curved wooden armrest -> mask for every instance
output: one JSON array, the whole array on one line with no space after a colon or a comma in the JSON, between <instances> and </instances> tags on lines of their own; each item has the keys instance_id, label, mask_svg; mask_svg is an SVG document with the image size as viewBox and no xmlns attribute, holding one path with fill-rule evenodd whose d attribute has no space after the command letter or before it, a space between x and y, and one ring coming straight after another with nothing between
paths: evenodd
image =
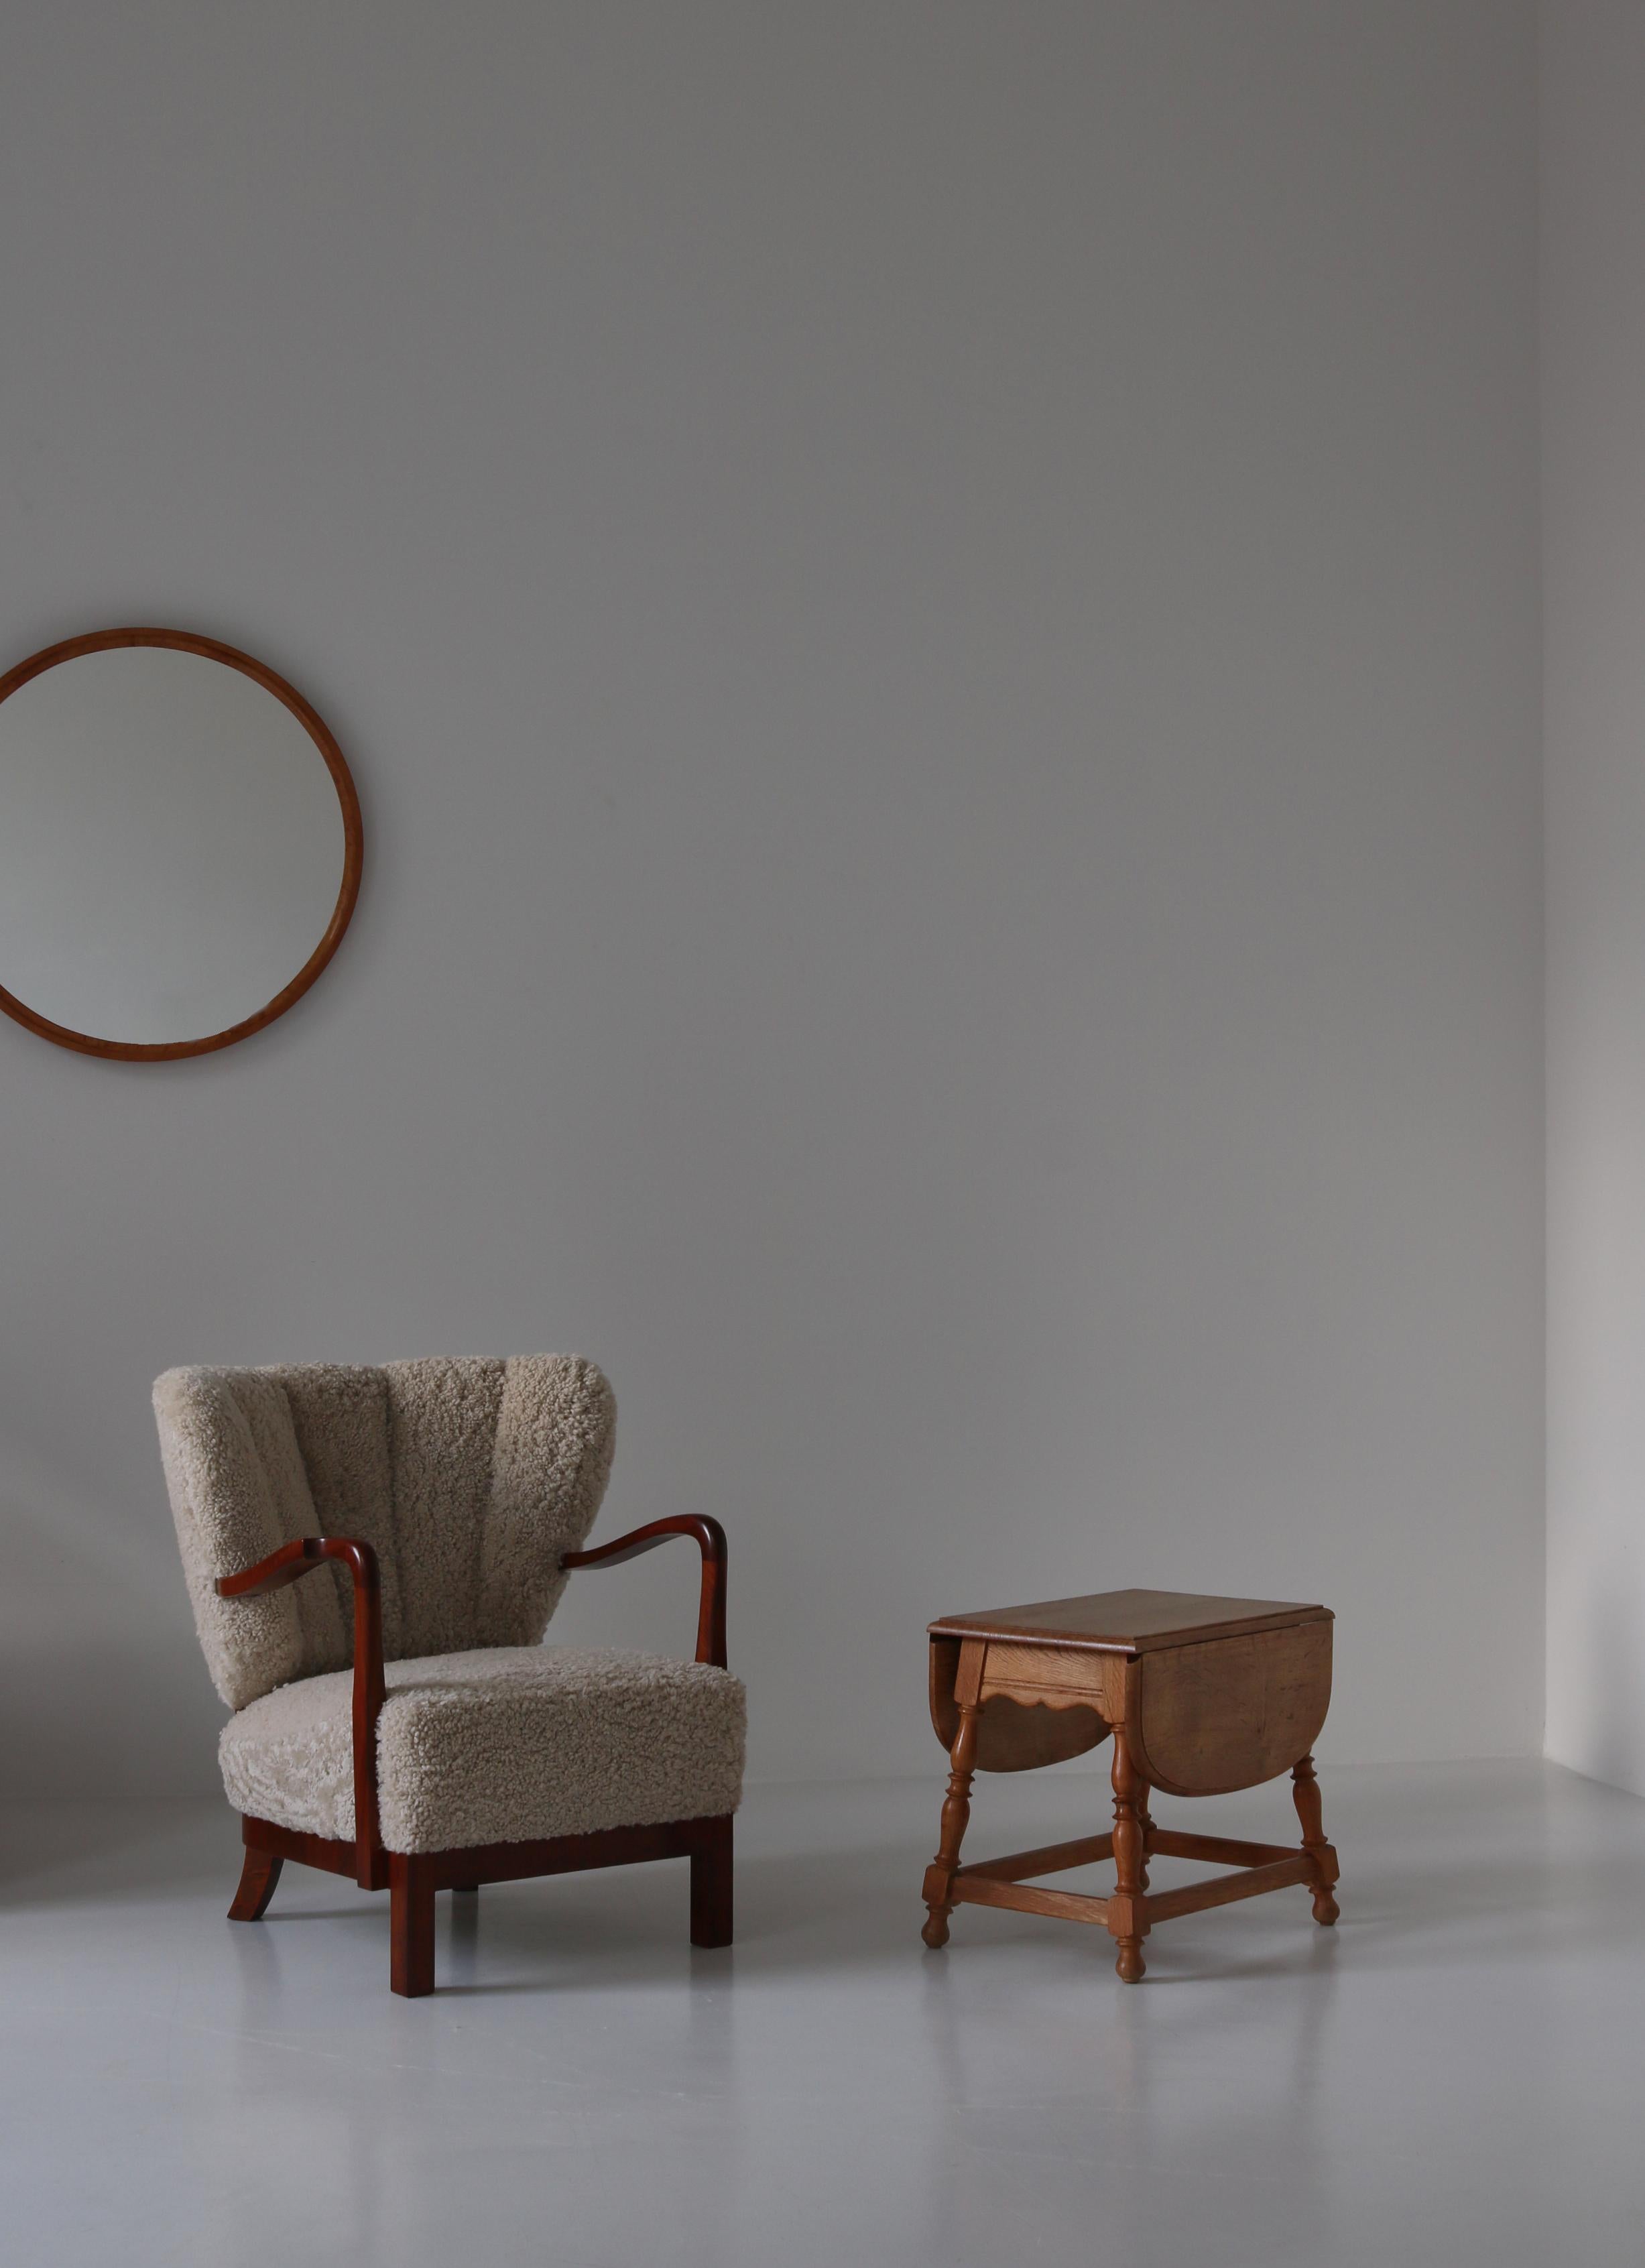
<instances>
[{"instance_id":1,"label":"curved wooden armrest","mask_svg":"<svg viewBox=\"0 0 1645 2268\"><path fill-rule=\"evenodd\" d=\"M263 1596L295 1582L316 1567L332 1561L347 1565L352 1576L354 1596L354 1650L352 1726L356 1816L356 1880L362 1889L385 1888L388 1875L378 1830L376 1757L378 1720L386 1697L380 1572L374 1546L361 1538L306 1536L290 1542L253 1567L217 1580L216 1588L225 1600Z\"/></svg>"},{"instance_id":2,"label":"curved wooden armrest","mask_svg":"<svg viewBox=\"0 0 1645 2268\"><path fill-rule=\"evenodd\" d=\"M728 1544L720 1521L708 1515L683 1514L662 1518L600 1547L563 1554L560 1564L566 1569L618 1565L644 1554L676 1534L692 1536L698 1542L701 1555L701 1585L695 1659L698 1662L727 1667L726 1615Z\"/></svg>"},{"instance_id":3,"label":"curved wooden armrest","mask_svg":"<svg viewBox=\"0 0 1645 2268\"><path fill-rule=\"evenodd\" d=\"M343 1561L350 1565L357 1594L363 1587L380 1594L380 1578L375 1548L364 1540L338 1537L304 1536L288 1543L251 1568L218 1579L216 1587L220 1595L228 1598L261 1596L295 1582L315 1567L328 1561Z\"/></svg>"}]
</instances>

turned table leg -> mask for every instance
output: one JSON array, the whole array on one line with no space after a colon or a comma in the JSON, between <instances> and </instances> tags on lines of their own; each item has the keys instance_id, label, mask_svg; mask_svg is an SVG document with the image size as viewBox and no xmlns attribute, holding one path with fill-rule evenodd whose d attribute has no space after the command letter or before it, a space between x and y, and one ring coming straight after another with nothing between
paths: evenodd
<instances>
[{"instance_id":1,"label":"turned table leg","mask_svg":"<svg viewBox=\"0 0 1645 2268\"><path fill-rule=\"evenodd\" d=\"M1340 1908L1332 1892L1339 1876L1336 1852L1324 1837L1321 1800L1312 1754L1304 1756L1293 1768L1294 1800L1303 1834L1303 1845L1313 1865L1313 1917L1320 1925L1329 1926L1339 1919Z\"/></svg>"},{"instance_id":2,"label":"turned table leg","mask_svg":"<svg viewBox=\"0 0 1645 2268\"><path fill-rule=\"evenodd\" d=\"M1147 1815L1148 1785L1135 1770L1124 1727L1114 1727L1112 1782L1114 1796L1113 1852L1117 1875L1116 1893L1108 1902L1108 1927L1117 1941L1116 1971L1123 1982L1139 1982L1146 1972L1141 1942L1149 1927L1142 1899L1146 1885L1144 1820Z\"/></svg>"},{"instance_id":3,"label":"turned table leg","mask_svg":"<svg viewBox=\"0 0 1645 2268\"><path fill-rule=\"evenodd\" d=\"M929 1912L921 1934L926 1945L935 1950L945 1945L949 1936L950 1892L970 1813L969 1797L973 1773L980 1710L975 1704L961 1704L958 1730L951 1756L951 1775L942 1808L939 1850L928 1870L922 1891Z\"/></svg>"}]
</instances>

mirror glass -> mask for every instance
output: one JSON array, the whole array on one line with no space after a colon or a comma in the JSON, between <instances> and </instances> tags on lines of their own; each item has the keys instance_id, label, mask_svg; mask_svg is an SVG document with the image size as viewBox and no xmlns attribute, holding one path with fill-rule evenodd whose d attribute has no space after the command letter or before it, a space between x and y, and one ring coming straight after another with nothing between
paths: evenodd
<instances>
[{"instance_id":1,"label":"mirror glass","mask_svg":"<svg viewBox=\"0 0 1645 2268\"><path fill-rule=\"evenodd\" d=\"M11 673L0 700L0 980L12 1013L50 1037L99 1053L195 1053L269 1020L319 973L350 913L358 870L358 810L346 766L322 723L283 681L246 657L180 633L106 633L102 637L137 642L71 641Z\"/></svg>"}]
</instances>

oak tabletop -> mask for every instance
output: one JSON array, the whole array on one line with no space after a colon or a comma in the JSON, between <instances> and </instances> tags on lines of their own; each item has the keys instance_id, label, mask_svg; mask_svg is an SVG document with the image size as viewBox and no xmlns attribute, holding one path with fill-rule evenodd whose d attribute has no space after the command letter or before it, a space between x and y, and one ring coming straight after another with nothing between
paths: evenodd
<instances>
[{"instance_id":1,"label":"oak tabletop","mask_svg":"<svg viewBox=\"0 0 1645 2268\"><path fill-rule=\"evenodd\" d=\"M932 1637L1010 1638L1136 1653L1230 1635L1333 1619L1330 1610L1318 1604L1267 1601L1134 1588L942 1617L928 1625Z\"/></svg>"}]
</instances>

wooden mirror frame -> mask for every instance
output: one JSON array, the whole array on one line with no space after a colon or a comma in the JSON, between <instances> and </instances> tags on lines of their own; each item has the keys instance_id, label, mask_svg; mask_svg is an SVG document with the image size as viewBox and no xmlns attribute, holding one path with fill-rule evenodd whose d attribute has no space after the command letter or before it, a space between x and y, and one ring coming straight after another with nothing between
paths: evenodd
<instances>
[{"instance_id":1,"label":"wooden mirror frame","mask_svg":"<svg viewBox=\"0 0 1645 2268\"><path fill-rule=\"evenodd\" d=\"M321 939L302 968L262 1009L231 1027L202 1038L148 1044L112 1041L70 1029L42 1016L0 986L0 1010L33 1033L66 1049L106 1059L142 1062L174 1060L214 1052L250 1036L279 1018L305 993L331 961L349 925L357 901L363 865L363 828L357 793L347 762L329 729L311 704L287 681L267 666L232 646L200 635L158 628L119 628L70 638L42 649L0 676L0 703L46 670L93 652L129 647L157 647L195 654L237 669L270 693L302 723L326 764L340 802L344 832L344 867L337 900Z\"/></svg>"}]
</instances>

